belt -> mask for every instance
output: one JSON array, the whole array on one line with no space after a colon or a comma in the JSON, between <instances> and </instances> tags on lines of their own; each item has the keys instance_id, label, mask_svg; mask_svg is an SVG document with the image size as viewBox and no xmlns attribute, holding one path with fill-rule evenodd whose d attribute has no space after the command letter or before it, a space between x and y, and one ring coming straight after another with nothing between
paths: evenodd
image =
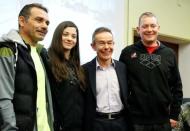
<instances>
[{"instance_id":1,"label":"belt","mask_svg":"<svg viewBox=\"0 0 190 131\"><path fill-rule=\"evenodd\" d=\"M123 116L124 116L124 115L123 111L118 112L108 113L96 112L96 118L107 119L112 120L113 119L117 119Z\"/></svg>"}]
</instances>

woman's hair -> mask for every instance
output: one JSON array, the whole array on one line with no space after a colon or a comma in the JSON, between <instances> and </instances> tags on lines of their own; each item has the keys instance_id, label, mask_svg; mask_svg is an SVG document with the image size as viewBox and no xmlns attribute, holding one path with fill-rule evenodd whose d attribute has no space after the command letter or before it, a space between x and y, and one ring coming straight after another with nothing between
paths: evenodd
<instances>
[{"instance_id":1,"label":"woman's hair","mask_svg":"<svg viewBox=\"0 0 190 131\"><path fill-rule=\"evenodd\" d=\"M77 27L73 22L69 21L64 21L57 26L54 32L50 47L48 51L49 59L50 57L51 68L54 76L56 80L60 82L67 79L69 75L68 67L67 66L66 61L67 61L64 54L64 49L62 45L62 35L65 28L69 27L73 27L76 29L77 35L76 39L76 44L71 50L69 59L69 63L71 63L74 67L76 71L78 79L79 79L82 90L85 86L84 74L82 69L80 66L80 62L79 45L79 32Z\"/></svg>"}]
</instances>

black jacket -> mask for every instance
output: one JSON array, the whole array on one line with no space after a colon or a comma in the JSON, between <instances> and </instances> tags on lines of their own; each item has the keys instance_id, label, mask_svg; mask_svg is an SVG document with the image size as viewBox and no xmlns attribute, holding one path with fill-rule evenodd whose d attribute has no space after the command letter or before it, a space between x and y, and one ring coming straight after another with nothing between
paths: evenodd
<instances>
[{"instance_id":1,"label":"black jacket","mask_svg":"<svg viewBox=\"0 0 190 131\"><path fill-rule=\"evenodd\" d=\"M11 106L6 109L10 114L9 113L10 116L15 114L16 122L16 126L18 129L18 131L33 131L34 127L34 125L36 122L36 111L37 87L37 79L35 67L32 58L30 54L30 47L26 48L19 44L17 46L18 54L16 62L16 66L14 69L13 74L9 74L13 77L14 77L13 81L8 81L14 83L14 87L10 87L14 89L13 94L12 102L14 110L14 114L12 114L11 107ZM9 129L13 129L14 128L10 126L13 121L15 123L13 118L12 117L10 123L9 122L5 120L3 120L5 125L5 130L11 128ZM40 47L39 51L39 55L42 56L45 52L46 54L46 49L41 47ZM48 80L46 78L46 92L49 88L49 92L50 92L50 88L48 84ZM47 101L51 100L51 94L49 97L48 92L47 97ZM11 67L15 66L14 65L10 65L6 68L11 70L10 66ZM48 111L50 117L53 118L53 114ZM4 51L9 50L7 47L3 49ZM1 88L7 88L6 86L2 86ZM51 108L51 104L47 106ZM7 89L7 94L10 90ZM48 119L52 122L54 120L50 119L52 120ZM2 127L2 130L4 130L4 127ZM6 76L8 75L7 74L3 74ZM5 100L8 98L4 97ZM8 80L9 80L7 76L7 81ZM7 104L8 104L8 100L7 99ZM11 58L15 59L14 57ZM4 114L7 115L9 114Z\"/></svg>"},{"instance_id":2,"label":"black jacket","mask_svg":"<svg viewBox=\"0 0 190 131\"><path fill-rule=\"evenodd\" d=\"M53 103L54 111L54 130L57 131L82 131L83 122L84 106L84 93L80 87L80 85L79 80L77 76L73 65L69 61L65 61L65 65L66 63L68 66L68 70L69 74L68 79L64 80L60 82L56 81L51 69L51 65L48 61L47 67L48 65L48 75L50 82L52 94Z\"/></svg>"},{"instance_id":3,"label":"black jacket","mask_svg":"<svg viewBox=\"0 0 190 131\"><path fill-rule=\"evenodd\" d=\"M182 92L182 84L177 64L174 52L173 50L165 46L161 43L158 49L155 50L152 54L148 54L148 53L141 41L140 41L132 45L127 47L123 49L120 57L120 61L124 62L126 65L128 73L128 78L129 96L128 101L130 113L132 117L133 122L139 124L163 123L168 122L169 118L177 120L180 111L180 107L182 100L183 95Z\"/></svg>"},{"instance_id":4,"label":"black jacket","mask_svg":"<svg viewBox=\"0 0 190 131\"><path fill-rule=\"evenodd\" d=\"M85 129L83 130L88 131L92 130L93 125L93 120L95 119L96 109L96 104L97 106L96 99L96 58L91 61L83 65L83 67L85 71L87 79L87 89L85 93L85 120L84 125ZM121 99L125 109L123 110L126 110L127 106L127 85L126 68L124 64L115 60L114 59L115 64L115 68L119 83L120 89L120 91Z\"/></svg>"},{"instance_id":5,"label":"black jacket","mask_svg":"<svg viewBox=\"0 0 190 131\"><path fill-rule=\"evenodd\" d=\"M33 131L36 120L36 111L37 83L37 79L36 72L33 61L30 54L30 48L22 39L20 35L17 30L11 30L9 33L0 37L0 76L0 130L5 131L11 130L26 131ZM47 77L46 78L46 100L47 104L48 120L51 130L53 131L53 115L51 95L49 84ZM37 52L41 59L46 53L46 49L41 45L37 43ZM13 46L1 46L6 44L10 45L12 44ZM16 62L16 67L14 66ZM9 47L15 47L14 48ZM42 64L43 66L43 61Z\"/></svg>"}]
</instances>

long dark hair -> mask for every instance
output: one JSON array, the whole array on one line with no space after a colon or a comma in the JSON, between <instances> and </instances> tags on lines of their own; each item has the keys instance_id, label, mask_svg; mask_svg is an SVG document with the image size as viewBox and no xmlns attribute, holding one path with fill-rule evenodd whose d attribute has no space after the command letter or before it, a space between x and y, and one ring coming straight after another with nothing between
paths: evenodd
<instances>
[{"instance_id":1,"label":"long dark hair","mask_svg":"<svg viewBox=\"0 0 190 131\"><path fill-rule=\"evenodd\" d=\"M49 59L50 57L51 68L56 81L60 82L67 79L69 74L68 68L66 62L67 61L68 61L65 57L64 53L64 49L62 45L62 36L64 29L68 27L72 27L76 28L77 35L77 39L75 47L72 48L70 53L69 62L70 63L74 66L77 76L80 82L81 88L82 89L86 88L85 87L85 79L83 71L80 65L80 61L79 46L79 32L77 27L73 22L69 21L64 21L57 26L54 32L50 47L48 51Z\"/></svg>"}]
</instances>

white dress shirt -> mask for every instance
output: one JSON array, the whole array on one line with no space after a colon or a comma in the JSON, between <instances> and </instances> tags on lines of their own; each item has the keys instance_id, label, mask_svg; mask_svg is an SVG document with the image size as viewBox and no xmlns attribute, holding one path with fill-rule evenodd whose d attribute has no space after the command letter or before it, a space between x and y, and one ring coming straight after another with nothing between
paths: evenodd
<instances>
[{"instance_id":1,"label":"white dress shirt","mask_svg":"<svg viewBox=\"0 0 190 131\"><path fill-rule=\"evenodd\" d=\"M97 60L96 61L96 92L97 106L96 111L98 112L107 113L118 112L122 110L123 109L123 105L121 101L120 95L120 91L119 84L117 76L115 69L115 64L113 60L112 59L112 64L106 68L102 68L99 64Z\"/></svg>"}]
</instances>

